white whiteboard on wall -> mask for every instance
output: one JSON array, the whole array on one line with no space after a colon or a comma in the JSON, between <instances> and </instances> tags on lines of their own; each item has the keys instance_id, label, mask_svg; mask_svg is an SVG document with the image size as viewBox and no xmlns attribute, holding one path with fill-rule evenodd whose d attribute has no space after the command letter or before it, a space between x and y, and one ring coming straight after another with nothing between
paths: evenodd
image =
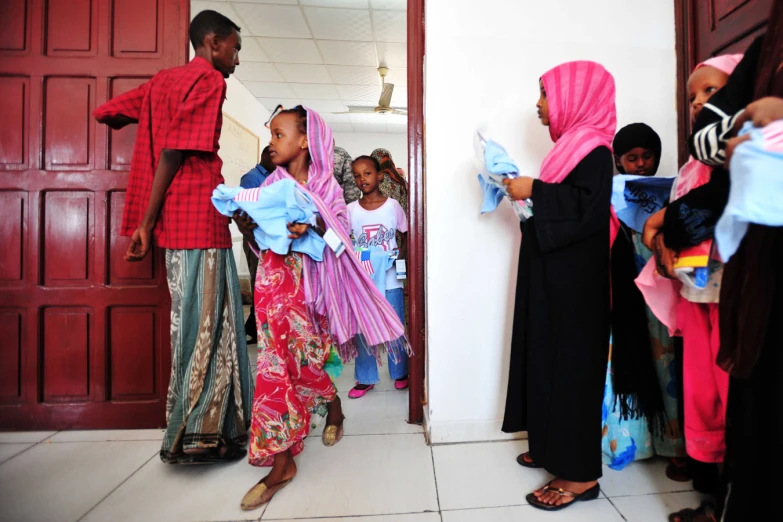
<instances>
[{"instance_id":1,"label":"white whiteboard on wall","mask_svg":"<svg viewBox=\"0 0 783 522\"><path fill-rule=\"evenodd\" d=\"M230 116L223 112L223 124L219 144L219 155L223 162L222 173L227 186L239 186L241 177L258 164L260 147L260 138Z\"/></svg>"}]
</instances>

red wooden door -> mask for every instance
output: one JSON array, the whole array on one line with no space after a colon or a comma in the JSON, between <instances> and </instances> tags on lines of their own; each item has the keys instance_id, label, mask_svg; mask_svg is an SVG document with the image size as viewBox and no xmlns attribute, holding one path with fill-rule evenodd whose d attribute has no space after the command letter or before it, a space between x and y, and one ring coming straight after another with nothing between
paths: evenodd
<instances>
[{"instance_id":1,"label":"red wooden door","mask_svg":"<svg viewBox=\"0 0 783 522\"><path fill-rule=\"evenodd\" d=\"M675 0L678 66L678 140L680 165L688 159L687 140L690 133L690 126L686 85L689 76L695 65L713 56L731 53L742 53L758 35L763 33L774 2L779 0Z\"/></svg>"},{"instance_id":2,"label":"red wooden door","mask_svg":"<svg viewBox=\"0 0 783 522\"><path fill-rule=\"evenodd\" d=\"M158 71L187 61L188 0L0 0L0 213L0 429L129 428L164 426L166 392L170 368L169 329L169 299L161 251L156 251L143 264L128 264L121 258L129 239L118 236L136 126L117 132L95 123L90 114L98 104L145 81Z\"/></svg>"}]
</instances>

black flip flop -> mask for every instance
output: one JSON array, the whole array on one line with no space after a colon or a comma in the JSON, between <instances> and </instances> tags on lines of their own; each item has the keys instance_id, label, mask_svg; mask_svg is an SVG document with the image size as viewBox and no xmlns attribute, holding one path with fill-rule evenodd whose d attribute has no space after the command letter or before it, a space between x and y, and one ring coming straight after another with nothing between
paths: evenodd
<instances>
[{"instance_id":1,"label":"black flip flop","mask_svg":"<svg viewBox=\"0 0 783 522\"><path fill-rule=\"evenodd\" d=\"M542 488L544 493L551 491L557 493L562 497L569 497L574 500L558 505L554 505L546 504L538 500L535 494L531 493L526 496L527 502L533 507L546 511L558 511L566 508L580 501L589 501L597 499L600 493L600 486L597 484L579 495L561 488L556 488L550 487L551 482Z\"/></svg>"},{"instance_id":2,"label":"black flip flop","mask_svg":"<svg viewBox=\"0 0 783 522\"><path fill-rule=\"evenodd\" d=\"M699 509L685 509L675 513L670 514L668 518L669 522L694 522L700 515L704 515L714 522L718 520L715 506L710 502L704 502Z\"/></svg>"},{"instance_id":3,"label":"black flip flop","mask_svg":"<svg viewBox=\"0 0 783 522\"><path fill-rule=\"evenodd\" d=\"M518 456L516 460L517 460L518 464L524 467L534 469L539 469L543 467L543 466L537 464L531 459L526 461L525 456L530 457L529 451Z\"/></svg>"}]
</instances>

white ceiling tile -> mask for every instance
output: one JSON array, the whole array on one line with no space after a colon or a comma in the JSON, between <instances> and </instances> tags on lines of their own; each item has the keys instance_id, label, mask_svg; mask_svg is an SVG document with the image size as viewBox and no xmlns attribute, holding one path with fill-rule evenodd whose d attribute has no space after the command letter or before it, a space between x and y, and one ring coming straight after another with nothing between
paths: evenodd
<instances>
[{"instance_id":1,"label":"white ceiling tile","mask_svg":"<svg viewBox=\"0 0 783 522\"><path fill-rule=\"evenodd\" d=\"M325 66L321 65L293 64L287 63L280 63L275 65L285 79L285 81L296 83L333 83Z\"/></svg>"},{"instance_id":2,"label":"white ceiling tile","mask_svg":"<svg viewBox=\"0 0 783 522\"><path fill-rule=\"evenodd\" d=\"M269 62L271 61L267 55L260 46L255 38L247 36L242 39L242 48L240 52L240 63L245 62Z\"/></svg>"},{"instance_id":3,"label":"white ceiling tile","mask_svg":"<svg viewBox=\"0 0 783 522\"><path fill-rule=\"evenodd\" d=\"M193 0L191 3L191 20L199 13L204 10L213 10L218 12L229 18L238 25L242 25L240 18L234 9L229 3L221 1L213 1Z\"/></svg>"},{"instance_id":4,"label":"white ceiling tile","mask_svg":"<svg viewBox=\"0 0 783 522\"><path fill-rule=\"evenodd\" d=\"M264 107L271 112L275 110L278 104L282 104L284 108L289 109L301 104L298 99L291 99L269 98L258 98Z\"/></svg>"},{"instance_id":5,"label":"white ceiling tile","mask_svg":"<svg viewBox=\"0 0 783 522\"><path fill-rule=\"evenodd\" d=\"M335 86L331 84L290 84L295 95L301 99L320 100L340 100L339 94Z\"/></svg>"},{"instance_id":6,"label":"white ceiling tile","mask_svg":"<svg viewBox=\"0 0 783 522\"><path fill-rule=\"evenodd\" d=\"M407 11L407 6L408 0L371 0L371 9L394 10L398 10Z\"/></svg>"},{"instance_id":7,"label":"white ceiling tile","mask_svg":"<svg viewBox=\"0 0 783 522\"><path fill-rule=\"evenodd\" d=\"M351 124L351 120L350 115L346 114L339 114L325 113L321 115L323 119L331 124L334 123L340 123Z\"/></svg>"},{"instance_id":8,"label":"white ceiling tile","mask_svg":"<svg viewBox=\"0 0 783 522\"><path fill-rule=\"evenodd\" d=\"M407 128L407 124L408 123L399 125L397 124L393 124L387 123L387 131L390 133L400 134L404 134L407 133L408 127Z\"/></svg>"},{"instance_id":9,"label":"white ceiling tile","mask_svg":"<svg viewBox=\"0 0 783 522\"><path fill-rule=\"evenodd\" d=\"M381 119L381 123L357 123L353 124L355 132L366 133L386 133L387 129L385 124Z\"/></svg>"},{"instance_id":10,"label":"white ceiling tile","mask_svg":"<svg viewBox=\"0 0 783 522\"><path fill-rule=\"evenodd\" d=\"M235 2L249 3L272 4L280 4L293 5L297 5L297 0L235 0Z\"/></svg>"},{"instance_id":11,"label":"white ceiling tile","mask_svg":"<svg viewBox=\"0 0 783 522\"><path fill-rule=\"evenodd\" d=\"M302 104L306 107L314 110L319 113L325 113L323 114L345 112L349 110L342 102L334 100L302 100Z\"/></svg>"},{"instance_id":12,"label":"white ceiling tile","mask_svg":"<svg viewBox=\"0 0 783 522\"><path fill-rule=\"evenodd\" d=\"M378 56L378 63L389 68L407 68L407 44L387 43L380 42L376 44Z\"/></svg>"},{"instance_id":13,"label":"white ceiling tile","mask_svg":"<svg viewBox=\"0 0 783 522\"><path fill-rule=\"evenodd\" d=\"M327 68L332 79L336 84L349 85L366 85L371 86L375 85L380 86L380 77L375 67L362 67L346 66L328 65Z\"/></svg>"},{"instance_id":14,"label":"white ceiling tile","mask_svg":"<svg viewBox=\"0 0 783 522\"><path fill-rule=\"evenodd\" d=\"M407 88L407 69L390 69L387 74L385 82L395 84L395 91L399 85L401 87Z\"/></svg>"},{"instance_id":15,"label":"white ceiling tile","mask_svg":"<svg viewBox=\"0 0 783 522\"><path fill-rule=\"evenodd\" d=\"M245 81L244 84L253 95L259 98L296 98L297 96L289 83L256 82Z\"/></svg>"},{"instance_id":16,"label":"white ceiling tile","mask_svg":"<svg viewBox=\"0 0 783 522\"><path fill-rule=\"evenodd\" d=\"M311 28L313 36L317 39L363 41L373 41L372 26L370 20L370 10L337 9L306 7L304 11Z\"/></svg>"},{"instance_id":17,"label":"white ceiling tile","mask_svg":"<svg viewBox=\"0 0 783 522\"><path fill-rule=\"evenodd\" d=\"M306 6L328 7L337 8L348 8L367 9L369 6L368 0L301 0L301 5Z\"/></svg>"},{"instance_id":18,"label":"white ceiling tile","mask_svg":"<svg viewBox=\"0 0 783 522\"><path fill-rule=\"evenodd\" d=\"M384 116L372 113L367 114L350 114L351 123L355 125L360 124L369 124L378 123L378 120Z\"/></svg>"},{"instance_id":19,"label":"white ceiling tile","mask_svg":"<svg viewBox=\"0 0 783 522\"><path fill-rule=\"evenodd\" d=\"M242 81L284 82L283 77L279 74L274 65L270 63L252 62L245 63L241 63L236 69L235 76Z\"/></svg>"},{"instance_id":20,"label":"white ceiling tile","mask_svg":"<svg viewBox=\"0 0 783 522\"><path fill-rule=\"evenodd\" d=\"M326 64L337 65L370 66L377 66L377 60L374 42L320 40L316 42L322 53Z\"/></svg>"},{"instance_id":21,"label":"white ceiling tile","mask_svg":"<svg viewBox=\"0 0 783 522\"><path fill-rule=\"evenodd\" d=\"M265 38L258 38L257 40L273 62L312 64L322 64L323 60L314 40L310 39Z\"/></svg>"},{"instance_id":22,"label":"white ceiling tile","mask_svg":"<svg viewBox=\"0 0 783 522\"><path fill-rule=\"evenodd\" d=\"M248 26L247 34L255 36L297 38L311 38L310 31L299 7L295 6L266 4L233 3L241 18Z\"/></svg>"},{"instance_id":23,"label":"white ceiling tile","mask_svg":"<svg viewBox=\"0 0 783 522\"><path fill-rule=\"evenodd\" d=\"M384 117L386 121L387 125L391 126L394 125L398 125L407 126L407 116L401 115L386 114Z\"/></svg>"},{"instance_id":24,"label":"white ceiling tile","mask_svg":"<svg viewBox=\"0 0 783 522\"><path fill-rule=\"evenodd\" d=\"M399 11L372 11L373 20L373 24L375 32L376 41L380 42L407 43L407 13Z\"/></svg>"},{"instance_id":25,"label":"white ceiling tile","mask_svg":"<svg viewBox=\"0 0 783 522\"><path fill-rule=\"evenodd\" d=\"M352 124L348 123L326 121L333 132L354 132L354 128L353 128Z\"/></svg>"},{"instance_id":26,"label":"white ceiling tile","mask_svg":"<svg viewBox=\"0 0 783 522\"><path fill-rule=\"evenodd\" d=\"M338 91L342 100L352 102L347 104L355 105L370 104L376 104L380 97L381 91L380 86L366 86L344 85L337 85Z\"/></svg>"}]
</instances>

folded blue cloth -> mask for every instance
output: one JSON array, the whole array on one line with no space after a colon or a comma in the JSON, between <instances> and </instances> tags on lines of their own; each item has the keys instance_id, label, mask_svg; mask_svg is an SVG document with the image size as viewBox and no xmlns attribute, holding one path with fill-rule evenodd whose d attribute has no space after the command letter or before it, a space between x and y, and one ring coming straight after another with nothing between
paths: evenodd
<instances>
[{"instance_id":1,"label":"folded blue cloth","mask_svg":"<svg viewBox=\"0 0 783 522\"><path fill-rule=\"evenodd\" d=\"M613 188L611 203L615 210L617 217L627 226L637 232L642 233L645 222L653 214L663 208L669 198L675 177L654 177L631 175L618 175L613 178Z\"/></svg>"},{"instance_id":2,"label":"folded blue cloth","mask_svg":"<svg viewBox=\"0 0 783 522\"><path fill-rule=\"evenodd\" d=\"M507 194L502 182L504 178L509 177L515 178L519 176L519 169L503 147L499 144L491 140L487 140L484 144L484 161L487 171L479 174L478 178L483 194L483 201L481 209L482 214L494 211L502 200Z\"/></svg>"},{"instance_id":3,"label":"folded blue cloth","mask_svg":"<svg viewBox=\"0 0 783 522\"><path fill-rule=\"evenodd\" d=\"M753 127L751 123L746 123L739 135L750 134L750 140L735 147L730 163L730 192L727 205L715 228L715 238L719 255L724 262L728 261L738 249L750 223L775 227L783 226L783 153L765 150L763 137L760 129Z\"/></svg>"},{"instance_id":4,"label":"folded blue cloth","mask_svg":"<svg viewBox=\"0 0 783 522\"><path fill-rule=\"evenodd\" d=\"M288 223L306 223L315 226L317 209L309 196L300 190L294 180L284 179L262 188L244 189L240 187L231 188L221 184L213 191L212 203L221 214L231 217L236 210L242 210L259 226L254 231L254 236L260 250L270 250L281 255L289 254L289 250L306 254L316 261L322 261L325 242L311 227L301 238L292 241L289 237Z\"/></svg>"},{"instance_id":5,"label":"folded blue cloth","mask_svg":"<svg viewBox=\"0 0 783 522\"><path fill-rule=\"evenodd\" d=\"M243 175L240 181L240 187L247 189L260 187L268 176L269 174L261 164L258 165Z\"/></svg>"},{"instance_id":6,"label":"folded blue cloth","mask_svg":"<svg viewBox=\"0 0 783 522\"><path fill-rule=\"evenodd\" d=\"M478 179L483 195L481 214L492 212L497 208L503 198L509 195L503 183L503 179L513 179L519 177L519 169L503 147L499 144L491 140L480 139L483 147L484 161L486 169L479 174ZM512 207L520 220L524 221L532 216L532 203L529 199L524 201L511 201Z\"/></svg>"}]
</instances>

